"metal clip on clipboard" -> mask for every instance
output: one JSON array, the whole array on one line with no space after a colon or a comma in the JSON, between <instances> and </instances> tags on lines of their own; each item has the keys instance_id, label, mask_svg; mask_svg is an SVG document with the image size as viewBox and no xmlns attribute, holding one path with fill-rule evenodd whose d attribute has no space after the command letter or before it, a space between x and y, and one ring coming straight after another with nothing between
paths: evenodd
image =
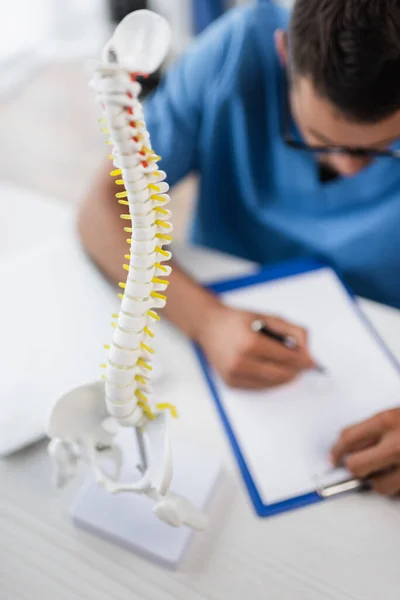
<instances>
[{"instance_id":1,"label":"metal clip on clipboard","mask_svg":"<svg viewBox=\"0 0 400 600\"><path fill-rule=\"evenodd\" d=\"M359 492L366 491L370 488L368 481L358 479L347 476L344 469L333 469L320 476L315 478L316 484L315 489L317 493L321 498L326 499L336 496L352 492Z\"/></svg>"}]
</instances>

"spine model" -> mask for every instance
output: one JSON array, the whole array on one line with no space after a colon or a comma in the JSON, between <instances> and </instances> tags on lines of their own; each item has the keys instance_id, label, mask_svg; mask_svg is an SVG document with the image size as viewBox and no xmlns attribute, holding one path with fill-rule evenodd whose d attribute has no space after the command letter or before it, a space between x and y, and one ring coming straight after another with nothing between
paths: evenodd
<instances>
[{"instance_id":1,"label":"spine model","mask_svg":"<svg viewBox=\"0 0 400 600\"><path fill-rule=\"evenodd\" d=\"M147 396L151 391L149 380L151 372L153 325L159 318L156 310L163 307L166 301L165 293L171 268L165 264L171 257L171 253L163 248L171 242L172 226L170 222L171 213L166 207L170 201L166 173L158 168L157 162L160 158L152 149L139 97L141 86L136 80L136 74L120 69L100 69L94 79L94 85L103 113L102 121L106 123L105 131L110 135L109 143L113 145L112 157L115 168L111 173L122 190L115 194L119 204L130 210L121 214L130 250L125 256L126 262L123 266L127 273L126 281L119 284L122 289L120 313L115 315L113 323L114 330L111 345L106 347L108 354L105 370L105 395L107 410L122 425L141 427L146 420L155 418ZM175 407L159 403L154 409L161 410L167 408L176 416Z\"/></svg>"},{"instance_id":2,"label":"spine model","mask_svg":"<svg viewBox=\"0 0 400 600\"><path fill-rule=\"evenodd\" d=\"M186 525L194 529L204 529L207 519L189 500L170 491L173 473L166 409L176 418L176 408L168 403L157 404L150 398L151 388L150 382L153 334L152 327L159 317L156 311L164 306L171 267L165 264L172 255L165 247L171 242L172 227L170 221L168 186L165 173L158 168L159 157L153 152L139 97L141 87L137 80L137 74L149 75L159 67L169 46L170 30L166 21L157 14L144 10L131 13L118 25L97 66L92 82L103 113L101 119L110 138L114 168L111 173L116 180L118 202L127 209L120 214L130 251L125 256L126 281L119 284L123 291L119 313L114 315L112 340L107 348L107 362L103 365L105 381L79 386L58 399L51 412L46 430L50 438L49 453L53 461L55 483L62 487L75 476L78 463L81 459L91 466L98 484L111 493L129 492L148 496L154 502L153 511L158 518L175 527ZM120 481L124 452L117 439L118 425L134 428L140 457L140 479L132 473L132 482ZM103 455L115 465L112 475L103 465Z\"/></svg>"}]
</instances>

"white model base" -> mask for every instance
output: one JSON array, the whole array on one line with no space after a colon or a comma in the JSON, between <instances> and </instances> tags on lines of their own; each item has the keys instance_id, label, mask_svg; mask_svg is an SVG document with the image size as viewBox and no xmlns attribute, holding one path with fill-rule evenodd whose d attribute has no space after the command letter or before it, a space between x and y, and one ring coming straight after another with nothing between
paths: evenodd
<instances>
[{"instance_id":1,"label":"white model base","mask_svg":"<svg viewBox=\"0 0 400 600\"><path fill-rule=\"evenodd\" d=\"M84 487L80 495L71 508L70 513L76 525L168 568L177 569L182 561L193 535L202 535L186 527L176 528L166 525L153 514L154 501L147 497L128 493L112 495L90 480ZM173 444L173 465L174 473L171 491L185 497L206 514L222 473L222 468L219 460L200 449L174 439ZM136 448L129 447L130 456L136 452ZM131 470L136 463L137 453L131 464ZM128 473L128 465L126 465L125 477Z\"/></svg>"}]
</instances>

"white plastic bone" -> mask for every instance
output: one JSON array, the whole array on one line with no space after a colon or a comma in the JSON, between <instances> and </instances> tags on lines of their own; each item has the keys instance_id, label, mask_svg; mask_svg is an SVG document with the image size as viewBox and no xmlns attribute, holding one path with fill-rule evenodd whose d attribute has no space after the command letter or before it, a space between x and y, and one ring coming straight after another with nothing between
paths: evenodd
<instances>
[{"instance_id":1,"label":"white plastic bone","mask_svg":"<svg viewBox=\"0 0 400 600\"><path fill-rule=\"evenodd\" d=\"M54 478L57 486L62 487L75 475L77 464L80 458L91 465L99 482L107 481L110 477L104 472L100 463L99 456L105 449L109 449L109 456L114 465L115 477L119 477L121 466L121 457L119 449L114 443L115 434L110 430L109 419L104 402L104 384L98 382L73 389L58 400L53 408L47 427L47 433L52 439L49 445L49 453L53 460L54 468Z\"/></svg>"},{"instance_id":2,"label":"white plastic bone","mask_svg":"<svg viewBox=\"0 0 400 600\"><path fill-rule=\"evenodd\" d=\"M200 531L204 530L207 526L207 517L193 506L193 504L183 497L170 492L154 506L153 512L163 521L169 525L176 527L184 525L191 527L193 529Z\"/></svg>"},{"instance_id":3,"label":"white plastic bone","mask_svg":"<svg viewBox=\"0 0 400 600\"><path fill-rule=\"evenodd\" d=\"M171 37L171 31L165 19L147 10L138 10L125 17L117 27L113 36L103 51L103 58L104 62L110 62L110 51L116 52L119 66L130 72L136 72L150 74L157 70L163 61L169 48Z\"/></svg>"},{"instance_id":4,"label":"white plastic bone","mask_svg":"<svg viewBox=\"0 0 400 600\"><path fill-rule=\"evenodd\" d=\"M47 432L52 439L49 445L49 453L53 460L55 469L54 477L57 485L64 485L74 476L79 458L91 465L98 483L111 493L131 492L145 494L155 501L154 512L161 520L175 527L186 525L195 529L203 529L206 523L205 517L187 500L170 492L172 465L168 429L168 414L150 406L146 395L153 391L149 382L152 336L150 328L157 317L153 310L165 306L164 290L167 286L166 279L172 267L161 265L172 256L162 248L171 242L172 225L168 222L171 215L165 208L169 201L166 173L158 169L157 158L151 148L150 137L143 119L143 111L139 98L141 88L134 74L149 74L158 68L165 56L170 42L170 28L162 17L145 10L135 12L123 19L106 47L91 83L103 112L113 147L112 154L117 176L122 178L125 190L116 197L129 207L129 216L125 212L122 217L130 224L127 228L130 252L126 259L128 272L119 314L114 316L114 330L105 365L105 383L95 383L76 388L58 400L50 416ZM119 482L123 455L116 441L119 426L134 428L143 452L141 476L128 483ZM106 472L102 462L104 456L113 463L113 473Z\"/></svg>"}]
</instances>

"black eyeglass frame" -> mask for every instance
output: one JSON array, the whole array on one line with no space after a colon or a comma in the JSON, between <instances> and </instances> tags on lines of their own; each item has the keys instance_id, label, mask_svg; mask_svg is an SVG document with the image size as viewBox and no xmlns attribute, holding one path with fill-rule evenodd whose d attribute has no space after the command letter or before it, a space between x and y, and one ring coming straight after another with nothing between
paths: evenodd
<instances>
[{"instance_id":1,"label":"black eyeglass frame","mask_svg":"<svg viewBox=\"0 0 400 600\"><path fill-rule=\"evenodd\" d=\"M326 155L333 154L344 154L359 158L369 157L370 158L389 158L400 159L400 149L390 149L382 150L331 145L325 146L313 146L304 142L294 139L291 133L291 122L288 92L287 80L284 75L281 80L282 94L281 93L283 109L280 121L281 123L281 136L285 144L293 149L305 151L314 154L322 154Z\"/></svg>"}]
</instances>

